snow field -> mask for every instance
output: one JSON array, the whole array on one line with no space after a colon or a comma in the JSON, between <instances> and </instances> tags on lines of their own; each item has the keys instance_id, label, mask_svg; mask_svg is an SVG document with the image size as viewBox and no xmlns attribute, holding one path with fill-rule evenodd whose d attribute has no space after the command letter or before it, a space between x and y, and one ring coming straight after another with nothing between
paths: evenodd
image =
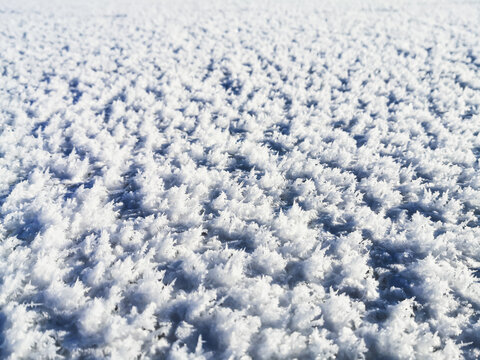
<instances>
[{"instance_id":1,"label":"snow field","mask_svg":"<svg viewBox=\"0 0 480 360\"><path fill-rule=\"evenodd\" d=\"M286 2L176 2L163 1L33 2L4 0L0 6L0 358L219 359L475 359L480 357L480 115L480 8L477 2Z\"/></svg>"}]
</instances>

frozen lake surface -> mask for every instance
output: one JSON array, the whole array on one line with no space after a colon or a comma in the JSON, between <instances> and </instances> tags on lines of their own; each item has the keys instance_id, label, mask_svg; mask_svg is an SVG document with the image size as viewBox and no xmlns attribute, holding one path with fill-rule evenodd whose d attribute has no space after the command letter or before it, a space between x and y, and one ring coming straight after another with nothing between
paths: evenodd
<instances>
[{"instance_id":1,"label":"frozen lake surface","mask_svg":"<svg viewBox=\"0 0 480 360\"><path fill-rule=\"evenodd\" d=\"M379 2L249 1L61 1L2 0L0 12L0 358L154 359L479 359L480 348L480 2L412 1Z\"/></svg>"}]
</instances>

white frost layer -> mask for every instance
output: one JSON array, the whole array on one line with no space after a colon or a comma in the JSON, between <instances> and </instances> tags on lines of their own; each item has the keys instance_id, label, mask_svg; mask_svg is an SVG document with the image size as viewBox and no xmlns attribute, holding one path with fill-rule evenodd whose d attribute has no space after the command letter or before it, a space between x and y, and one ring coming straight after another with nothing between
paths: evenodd
<instances>
[{"instance_id":1,"label":"white frost layer","mask_svg":"<svg viewBox=\"0 0 480 360\"><path fill-rule=\"evenodd\" d=\"M177 2L140 0L136 2L22 1L5 0L0 6L0 358L168 358L173 359L286 358L475 359L480 357L480 112L480 5L475 2L334 2Z\"/></svg>"}]
</instances>

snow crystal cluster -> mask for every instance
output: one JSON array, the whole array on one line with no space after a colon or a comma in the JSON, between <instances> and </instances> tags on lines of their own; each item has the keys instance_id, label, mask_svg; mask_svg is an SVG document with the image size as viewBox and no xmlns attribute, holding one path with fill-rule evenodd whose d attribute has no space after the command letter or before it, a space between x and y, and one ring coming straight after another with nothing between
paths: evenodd
<instances>
[{"instance_id":1,"label":"snow crystal cluster","mask_svg":"<svg viewBox=\"0 0 480 360\"><path fill-rule=\"evenodd\" d=\"M379 1L155 1L5 0L0 3L0 357L14 359L140 359L479 359L480 353L480 6L479 2Z\"/></svg>"}]
</instances>

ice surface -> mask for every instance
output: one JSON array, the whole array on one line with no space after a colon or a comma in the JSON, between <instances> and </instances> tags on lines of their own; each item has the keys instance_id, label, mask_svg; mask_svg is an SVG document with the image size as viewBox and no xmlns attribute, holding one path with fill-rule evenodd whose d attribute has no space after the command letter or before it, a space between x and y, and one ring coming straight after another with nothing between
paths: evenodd
<instances>
[{"instance_id":1,"label":"ice surface","mask_svg":"<svg viewBox=\"0 0 480 360\"><path fill-rule=\"evenodd\" d=\"M0 3L0 352L1 358L224 359L478 359L480 355L480 4L476 2L423 2L211 1L35 1L5 0Z\"/></svg>"}]
</instances>

